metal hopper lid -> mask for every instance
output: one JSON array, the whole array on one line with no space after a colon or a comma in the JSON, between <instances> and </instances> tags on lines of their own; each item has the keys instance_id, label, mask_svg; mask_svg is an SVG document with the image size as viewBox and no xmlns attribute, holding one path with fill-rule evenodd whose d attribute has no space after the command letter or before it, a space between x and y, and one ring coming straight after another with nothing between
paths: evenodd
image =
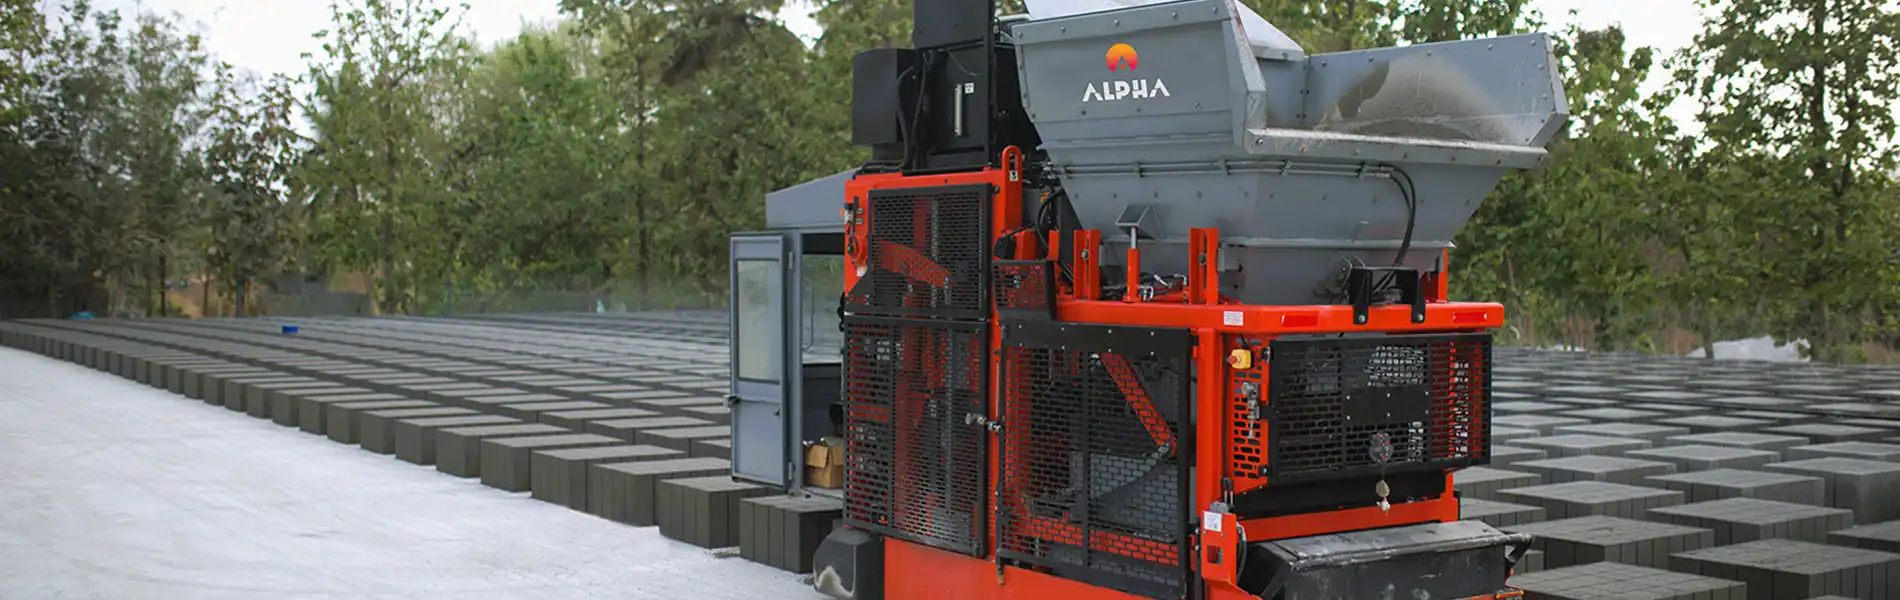
<instances>
[{"instance_id":1,"label":"metal hopper lid","mask_svg":"<svg viewBox=\"0 0 1900 600\"><path fill-rule=\"evenodd\" d=\"M1261 58L1290 59L1302 58L1305 54L1303 48L1284 33L1246 5L1236 2L1231 6L1241 18L1242 27L1254 55ZM1031 20L1040 20L1178 1L1174 0L1024 0Z\"/></svg>"}]
</instances>

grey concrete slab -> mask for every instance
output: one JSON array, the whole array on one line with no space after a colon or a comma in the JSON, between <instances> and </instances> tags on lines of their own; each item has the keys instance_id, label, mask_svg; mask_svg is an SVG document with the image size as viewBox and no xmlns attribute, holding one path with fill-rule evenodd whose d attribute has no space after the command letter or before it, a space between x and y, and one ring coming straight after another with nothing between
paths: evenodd
<instances>
[{"instance_id":1,"label":"grey concrete slab","mask_svg":"<svg viewBox=\"0 0 1900 600\"><path fill-rule=\"evenodd\" d=\"M728 439L732 432L731 426L722 425L710 425L699 427L645 429L635 431L635 443L658 446L691 453L693 443L700 440Z\"/></svg>"},{"instance_id":2,"label":"grey concrete slab","mask_svg":"<svg viewBox=\"0 0 1900 600\"><path fill-rule=\"evenodd\" d=\"M1551 435L1556 427L1572 425L1586 425L1592 423L1586 418L1568 417L1537 413L1528 413L1494 417L1492 421L1493 425L1535 430L1542 435Z\"/></svg>"},{"instance_id":3,"label":"grey concrete slab","mask_svg":"<svg viewBox=\"0 0 1900 600\"><path fill-rule=\"evenodd\" d=\"M591 421L657 417L657 413L646 409L628 408L609 408L601 409L541 412L536 415L538 422L559 426L578 431L585 431L587 423Z\"/></svg>"},{"instance_id":4,"label":"grey concrete slab","mask_svg":"<svg viewBox=\"0 0 1900 600\"><path fill-rule=\"evenodd\" d=\"M334 402L325 405L325 435L335 442L354 445L360 444L361 423L360 414L370 411L396 409L437 408L441 406L431 402L420 400L399 399L395 400L352 402Z\"/></svg>"},{"instance_id":5,"label":"grey concrete slab","mask_svg":"<svg viewBox=\"0 0 1900 600\"><path fill-rule=\"evenodd\" d=\"M491 438L523 437L574 433L568 430L544 424L522 423L523 424L457 427L437 429L435 433L435 466L438 471L460 477L470 478L479 476L482 463L480 457L480 441Z\"/></svg>"},{"instance_id":6,"label":"grey concrete slab","mask_svg":"<svg viewBox=\"0 0 1900 600\"><path fill-rule=\"evenodd\" d=\"M1671 569L1680 572L1725 577L1746 582L1749 586L1748 600L1773 600L1781 598L1809 598L1835 592L1857 598L1900 598L1900 555L1856 548L1848 548L1784 539L1767 539L1680 553L1671 558Z\"/></svg>"},{"instance_id":7,"label":"grey concrete slab","mask_svg":"<svg viewBox=\"0 0 1900 600\"><path fill-rule=\"evenodd\" d=\"M1829 532L1826 541L1831 544L1895 553L1900 553L1900 521L1889 521L1884 523L1866 524Z\"/></svg>"},{"instance_id":8,"label":"grey concrete slab","mask_svg":"<svg viewBox=\"0 0 1900 600\"><path fill-rule=\"evenodd\" d=\"M498 414L528 421L536 421L539 414L547 412L558 412L584 410L595 410L613 408L609 405L597 402L585 401L557 401L553 402L542 402L494 405L493 411Z\"/></svg>"},{"instance_id":9,"label":"grey concrete slab","mask_svg":"<svg viewBox=\"0 0 1900 600\"><path fill-rule=\"evenodd\" d=\"M358 439L359 446L366 450L381 454L393 454L395 450L395 423L400 420L421 418L470 416L479 414L474 411L462 408L441 406L389 409L364 411L359 414L358 419L359 428Z\"/></svg>"},{"instance_id":10,"label":"grey concrete slab","mask_svg":"<svg viewBox=\"0 0 1900 600\"><path fill-rule=\"evenodd\" d=\"M586 432L611 436L632 443L636 442L636 434L643 430L671 428L702 427L712 425L704 420L685 417L654 417L650 418L622 419L588 422Z\"/></svg>"},{"instance_id":11,"label":"grey concrete slab","mask_svg":"<svg viewBox=\"0 0 1900 600\"><path fill-rule=\"evenodd\" d=\"M1651 447L1650 442L1638 439L1579 434L1566 434L1520 440L1513 445L1534 449L1543 450L1552 458L1580 456L1619 456L1628 451Z\"/></svg>"},{"instance_id":12,"label":"grey concrete slab","mask_svg":"<svg viewBox=\"0 0 1900 600\"><path fill-rule=\"evenodd\" d=\"M435 465L436 435L437 429L446 428L500 425L520 425L526 422L497 415L471 415L467 416L400 419L393 423L395 454L400 460L419 465Z\"/></svg>"},{"instance_id":13,"label":"grey concrete slab","mask_svg":"<svg viewBox=\"0 0 1900 600\"><path fill-rule=\"evenodd\" d=\"M1607 561L1663 569L1668 568L1668 558L1675 553L1714 546L1717 538L1709 528L1643 521L1607 516L1587 516L1518 525L1502 528L1508 532L1530 534L1534 536L1533 548L1544 552L1546 568L1555 568Z\"/></svg>"},{"instance_id":14,"label":"grey concrete slab","mask_svg":"<svg viewBox=\"0 0 1900 600\"><path fill-rule=\"evenodd\" d=\"M1703 502L1727 498L1754 498L1819 506L1826 504L1826 482L1818 477L1783 473L1728 469L1714 469L1650 477L1646 481L1647 485L1686 493L1688 502Z\"/></svg>"},{"instance_id":15,"label":"grey concrete slab","mask_svg":"<svg viewBox=\"0 0 1900 600\"><path fill-rule=\"evenodd\" d=\"M1553 432L1557 435L1580 434L1616 438L1641 439L1653 445L1659 445L1667 438L1691 433L1687 428L1667 426L1656 424L1610 422L1585 425L1567 425L1557 427Z\"/></svg>"},{"instance_id":16,"label":"grey concrete slab","mask_svg":"<svg viewBox=\"0 0 1900 600\"><path fill-rule=\"evenodd\" d=\"M320 391L341 392L362 388L352 388L333 382L312 379L308 381L260 384L248 386L244 402L245 411L251 416L259 418L273 418L272 406L278 393L289 391Z\"/></svg>"},{"instance_id":17,"label":"grey concrete slab","mask_svg":"<svg viewBox=\"0 0 1900 600\"><path fill-rule=\"evenodd\" d=\"M650 446L626 445L612 445L586 448L548 450L536 450L531 456L531 497L582 511L587 510L588 467L595 464L635 462L686 458L685 454L674 450Z\"/></svg>"},{"instance_id":18,"label":"grey concrete slab","mask_svg":"<svg viewBox=\"0 0 1900 600\"><path fill-rule=\"evenodd\" d=\"M1748 585L1738 581L1611 562L1599 562L1516 575L1507 584L1525 591L1527 599L1546 600L1748 600Z\"/></svg>"},{"instance_id":19,"label":"grey concrete slab","mask_svg":"<svg viewBox=\"0 0 1900 600\"><path fill-rule=\"evenodd\" d=\"M699 457L716 458L730 460L731 456L731 438L716 438L714 439L699 439L693 441L690 457Z\"/></svg>"},{"instance_id":20,"label":"grey concrete slab","mask_svg":"<svg viewBox=\"0 0 1900 600\"><path fill-rule=\"evenodd\" d=\"M590 465L588 477L588 513L614 521L642 527L655 525L655 491L660 481L677 478L715 476L729 473L730 463L724 460L705 458L682 459Z\"/></svg>"},{"instance_id":21,"label":"grey concrete slab","mask_svg":"<svg viewBox=\"0 0 1900 600\"><path fill-rule=\"evenodd\" d=\"M1892 444L1876 442L1834 442L1790 448L1784 455L1791 460L1801 460L1814 458L1837 457L1894 462L1900 462L1900 444Z\"/></svg>"},{"instance_id":22,"label":"grey concrete slab","mask_svg":"<svg viewBox=\"0 0 1900 600\"><path fill-rule=\"evenodd\" d=\"M1818 477L1826 482L1826 505L1854 511L1857 523L1871 523L1900 519L1900 473L1900 464L1848 458L1829 457L1770 464L1765 468L1770 471Z\"/></svg>"},{"instance_id":23,"label":"grey concrete slab","mask_svg":"<svg viewBox=\"0 0 1900 600\"><path fill-rule=\"evenodd\" d=\"M268 396L270 419L276 424L288 427L298 426L302 411L297 405L298 398L368 394L373 392L364 388L354 387L340 387L326 388L304 388L284 390L277 390Z\"/></svg>"},{"instance_id":24,"label":"grey concrete slab","mask_svg":"<svg viewBox=\"0 0 1900 600\"><path fill-rule=\"evenodd\" d=\"M383 393L365 393L361 394L319 395L294 397L292 401L296 408L298 416L296 420L297 426L304 432L319 435L327 435L328 417L326 407L332 403L372 402L408 400L401 396Z\"/></svg>"},{"instance_id":25,"label":"grey concrete slab","mask_svg":"<svg viewBox=\"0 0 1900 600\"><path fill-rule=\"evenodd\" d=\"M1789 539L1819 543L1825 542L1828 533L1853 525L1853 514L1848 510L1751 498L1730 498L1649 510L1646 514L1649 520L1684 526L1705 528L1714 532L1716 545L1726 545L1766 539Z\"/></svg>"},{"instance_id":26,"label":"grey concrete slab","mask_svg":"<svg viewBox=\"0 0 1900 600\"><path fill-rule=\"evenodd\" d=\"M1807 439L1797 436L1744 432L1724 432L1720 433L1694 434L1668 438L1670 445L1706 445L1723 446L1779 452L1795 446L1808 444Z\"/></svg>"},{"instance_id":27,"label":"grey concrete slab","mask_svg":"<svg viewBox=\"0 0 1900 600\"><path fill-rule=\"evenodd\" d=\"M489 438L482 439L479 444L481 465L479 476L483 484L509 492L524 492L532 489L533 452L540 450L555 450L612 446L621 444L619 439L593 434L573 433L555 435Z\"/></svg>"},{"instance_id":28,"label":"grey concrete slab","mask_svg":"<svg viewBox=\"0 0 1900 600\"><path fill-rule=\"evenodd\" d=\"M216 397L219 404L232 411L241 412L245 410L245 403L248 387L255 384L272 383L305 382L316 380L303 377L272 372L272 374L256 376L224 379L220 381L220 390ZM211 401L211 397L207 396L207 402Z\"/></svg>"},{"instance_id":29,"label":"grey concrete slab","mask_svg":"<svg viewBox=\"0 0 1900 600\"><path fill-rule=\"evenodd\" d=\"M1509 469L1514 464L1530 460L1540 460L1548 457L1548 453L1544 450L1505 444L1493 444L1490 453L1490 467Z\"/></svg>"},{"instance_id":30,"label":"grey concrete slab","mask_svg":"<svg viewBox=\"0 0 1900 600\"><path fill-rule=\"evenodd\" d=\"M1491 500L1495 500L1498 490L1538 485L1545 483L1540 476L1529 472L1483 467L1467 467L1453 472L1454 489L1461 497Z\"/></svg>"},{"instance_id":31,"label":"grey concrete slab","mask_svg":"<svg viewBox=\"0 0 1900 600\"><path fill-rule=\"evenodd\" d=\"M1626 452L1625 457L1674 463L1678 472L1699 471L1725 468L1757 470L1772 462L1778 462L1782 456L1776 452L1724 446L1698 445L1677 445Z\"/></svg>"},{"instance_id":32,"label":"grey concrete slab","mask_svg":"<svg viewBox=\"0 0 1900 600\"><path fill-rule=\"evenodd\" d=\"M771 492L767 488L736 481L726 474L702 477L680 478L661 481L656 489L656 515L661 535L705 548L725 548L739 545L739 503L744 499L763 496Z\"/></svg>"},{"instance_id":33,"label":"grey concrete slab","mask_svg":"<svg viewBox=\"0 0 1900 600\"><path fill-rule=\"evenodd\" d=\"M1561 483L1577 481L1597 481L1630 485L1642 485L1646 477L1676 473L1677 467L1672 463L1632 458L1604 456L1576 456L1523 462L1513 465L1516 469L1539 475L1544 483Z\"/></svg>"},{"instance_id":34,"label":"grey concrete slab","mask_svg":"<svg viewBox=\"0 0 1900 600\"><path fill-rule=\"evenodd\" d=\"M1892 433L1881 429L1824 423L1803 424L1764 428L1762 433L1802 437L1815 444L1857 441L1873 441Z\"/></svg>"},{"instance_id":35,"label":"grey concrete slab","mask_svg":"<svg viewBox=\"0 0 1900 600\"><path fill-rule=\"evenodd\" d=\"M1685 501L1686 494L1678 491L1593 481L1580 481L1500 490L1497 494L1499 500L1519 504L1538 506L1546 509L1548 518L1559 519L1598 515L1640 520L1648 509L1679 505Z\"/></svg>"},{"instance_id":36,"label":"grey concrete slab","mask_svg":"<svg viewBox=\"0 0 1900 600\"><path fill-rule=\"evenodd\" d=\"M1460 499L1460 520L1476 520L1499 528L1543 521L1547 512L1543 507L1465 497Z\"/></svg>"}]
</instances>

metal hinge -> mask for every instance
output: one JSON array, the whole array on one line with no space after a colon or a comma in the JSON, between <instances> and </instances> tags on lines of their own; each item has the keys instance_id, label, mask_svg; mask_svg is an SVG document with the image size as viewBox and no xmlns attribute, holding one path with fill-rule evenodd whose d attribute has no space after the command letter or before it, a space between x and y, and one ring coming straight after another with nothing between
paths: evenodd
<instances>
[{"instance_id":1,"label":"metal hinge","mask_svg":"<svg viewBox=\"0 0 1900 600\"><path fill-rule=\"evenodd\" d=\"M965 418L965 424L979 426L987 429L992 432L1000 432L1005 425L1000 421L991 420L985 416L973 413L968 413Z\"/></svg>"}]
</instances>

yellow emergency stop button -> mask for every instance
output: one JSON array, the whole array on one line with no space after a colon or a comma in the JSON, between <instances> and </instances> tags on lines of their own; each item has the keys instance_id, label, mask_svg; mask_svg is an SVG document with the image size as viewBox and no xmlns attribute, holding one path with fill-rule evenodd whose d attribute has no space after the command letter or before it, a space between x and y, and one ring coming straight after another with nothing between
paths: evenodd
<instances>
[{"instance_id":1,"label":"yellow emergency stop button","mask_svg":"<svg viewBox=\"0 0 1900 600\"><path fill-rule=\"evenodd\" d=\"M1228 364L1235 369L1249 369L1252 365L1252 356L1250 351L1246 349L1236 349L1231 351L1227 359Z\"/></svg>"}]
</instances>

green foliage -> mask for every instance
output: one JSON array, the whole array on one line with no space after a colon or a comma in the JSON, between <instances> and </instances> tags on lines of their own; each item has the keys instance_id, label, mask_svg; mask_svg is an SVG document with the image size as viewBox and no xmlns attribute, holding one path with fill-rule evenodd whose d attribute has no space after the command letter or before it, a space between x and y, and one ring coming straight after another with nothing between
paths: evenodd
<instances>
[{"instance_id":1,"label":"green foliage","mask_svg":"<svg viewBox=\"0 0 1900 600\"><path fill-rule=\"evenodd\" d=\"M142 13L127 19L76 0L50 24L33 0L0 0L0 289L62 315L90 301L151 313L161 278L200 273L234 299L284 271L364 275L381 313L418 313L605 306L637 309L724 303L727 234L761 226L764 193L854 166L867 156L848 142L852 55L863 49L909 45L913 0L825 0L811 5L822 35L801 41L777 17L784 0L560 0L563 21L478 48L457 22L463 8L432 0L337 0L305 72L260 78L231 72L171 21ZM1900 342L1900 184L1894 107L1900 99L1900 19L1883 0L1705 0L1707 24L1693 47L1671 60L1629 45L1621 30L1559 27L1553 37L1572 118L1539 168L1507 177L1456 240L1454 296L1506 304L1513 341L1615 350L1681 350L1682 342L1769 334L1810 339L1821 358L1853 360L1866 342ZM1550 30L1528 0L1243 0L1314 53ZM1692 123L1675 123L1663 110L1680 99L1700 108ZM1643 85L1655 71L1673 74L1676 83L1658 91ZM998 12L1021 13L1021 2L1006 1Z\"/></svg>"}]
</instances>

